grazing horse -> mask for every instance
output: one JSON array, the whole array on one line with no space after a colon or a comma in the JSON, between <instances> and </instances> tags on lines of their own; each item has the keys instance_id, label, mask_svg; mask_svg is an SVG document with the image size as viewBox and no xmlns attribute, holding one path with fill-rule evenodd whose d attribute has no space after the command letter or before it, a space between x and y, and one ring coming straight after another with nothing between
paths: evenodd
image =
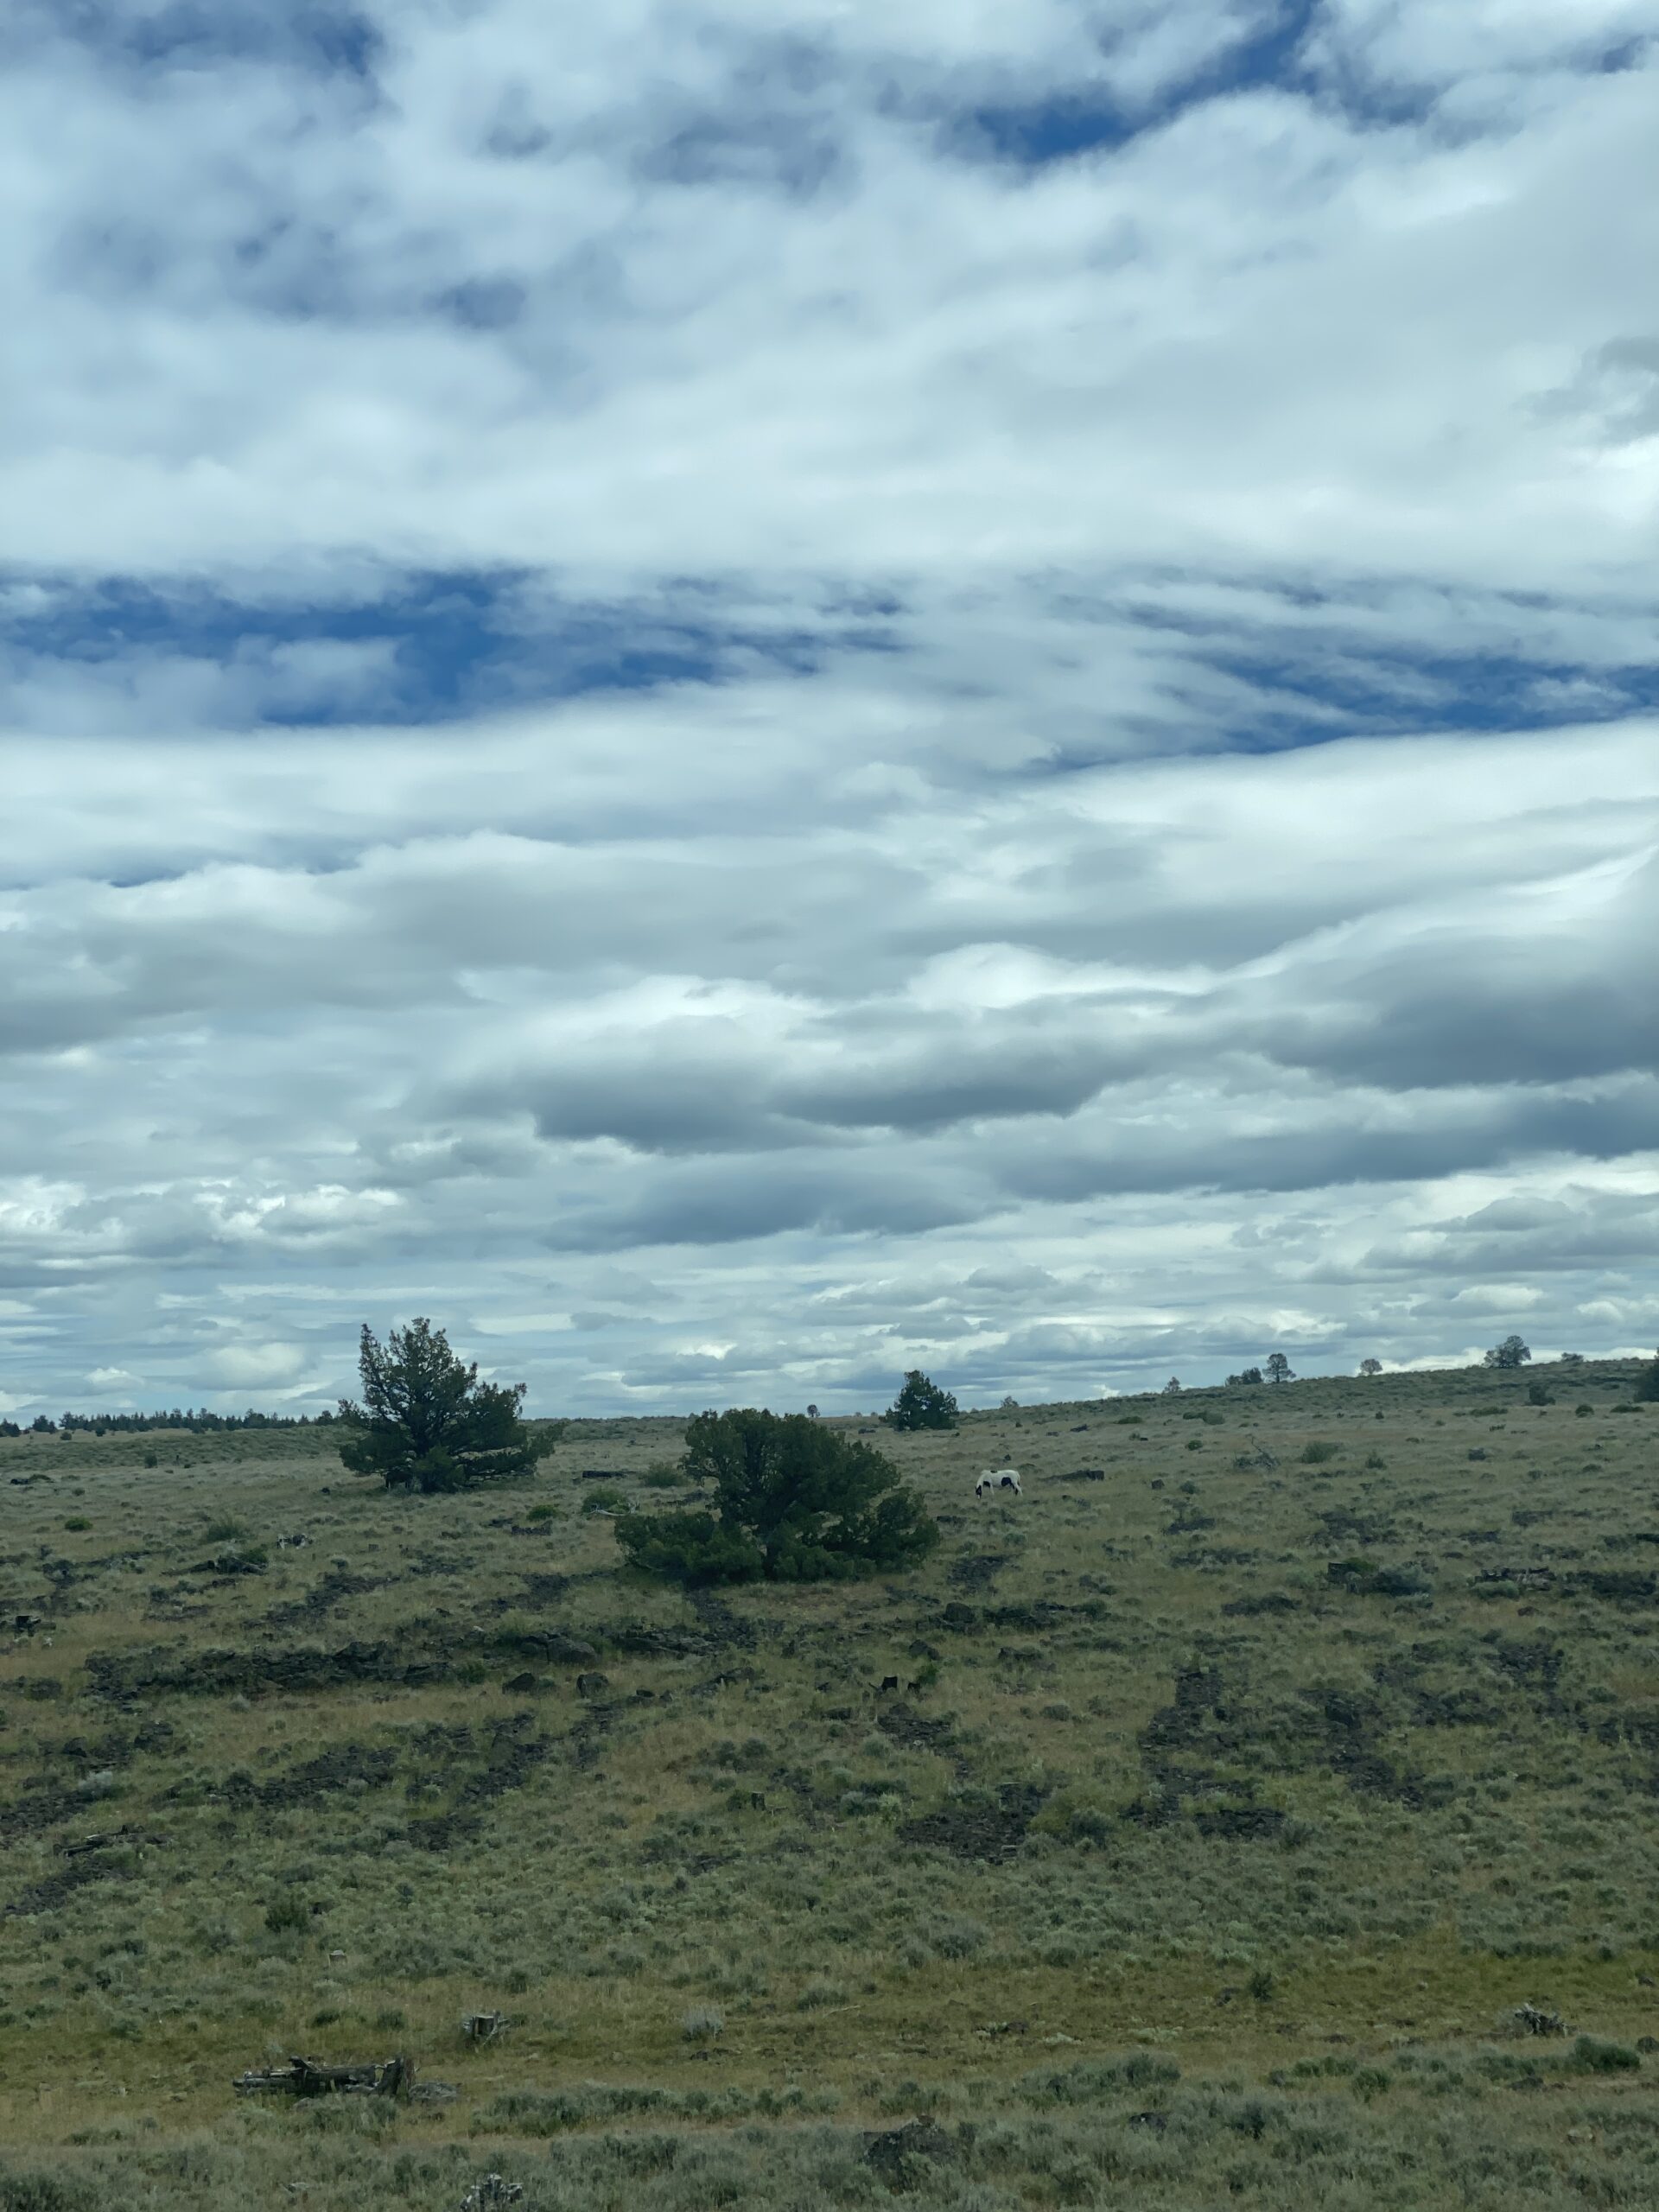
<instances>
[{"instance_id":1,"label":"grazing horse","mask_svg":"<svg viewBox=\"0 0 1659 2212\"><path fill-rule=\"evenodd\" d=\"M988 1493L996 1491L1010 1492L1016 1496L1023 1494L1018 1470L1011 1468L982 1471L975 1485L976 1499L982 1501Z\"/></svg>"}]
</instances>

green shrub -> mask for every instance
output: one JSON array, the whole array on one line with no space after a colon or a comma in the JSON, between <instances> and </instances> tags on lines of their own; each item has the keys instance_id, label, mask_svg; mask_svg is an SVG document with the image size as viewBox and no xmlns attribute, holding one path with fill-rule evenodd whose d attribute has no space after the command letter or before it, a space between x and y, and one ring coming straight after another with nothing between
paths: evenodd
<instances>
[{"instance_id":1,"label":"green shrub","mask_svg":"<svg viewBox=\"0 0 1659 2212\"><path fill-rule=\"evenodd\" d=\"M1098 1785L1082 1784L1060 1791L1046 1804L1031 1825L1034 1832L1057 1837L1060 1841L1088 1846L1099 1846L1109 1840L1117 1821L1114 1802Z\"/></svg>"},{"instance_id":2,"label":"green shrub","mask_svg":"<svg viewBox=\"0 0 1659 2212\"><path fill-rule=\"evenodd\" d=\"M940 1533L916 1492L900 1484L896 1468L877 1450L801 1415L779 1416L753 1408L696 1416L687 1427L684 1468L690 1480L714 1485L716 1510L626 1516L617 1522L618 1540L632 1564L682 1583L771 1579L785 1582L824 1580L914 1565L937 1546Z\"/></svg>"},{"instance_id":3,"label":"green shrub","mask_svg":"<svg viewBox=\"0 0 1659 2212\"><path fill-rule=\"evenodd\" d=\"M1628 2045L1581 2034L1574 2039L1570 2063L1576 2071L1600 2074L1616 2073L1639 2069L1643 2063L1637 2051Z\"/></svg>"},{"instance_id":4,"label":"green shrub","mask_svg":"<svg viewBox=\"0 0 1659 2212\"><path fill-rule=\"evenodd\" d=\"M1326 1464L1338 1456L1341 1447L1338 1445L1328 1441L1316 1440L1306 1444L1299 1456L1300 1464L1313 1465Z\"/></svg>"},{"instance_id":5,"label":"green shrub","mask_svg":"<svg viewBox=\"0 0 1659 2212\"><path fill-rule=\"evenodd\" d=\"M607 1512L617 1513L626 1511L627 1501L625 1492L611 1485L600 1485L584 1491L582 1510L585 1513Z\"/></svg>"},{"instance_id":6,"label":"green shrub","mask_svg":"<svg viewBox=\"0 0 1659 2212\"><path fill-rule=\"evenodd\" d=\"M617 1539L631 1565L648 1573L689 1586L758 1580L765 1573L766 1556L760 1545L741 1529L729 1528L708 1511L649 1514L633 1512L616 1522Z\"/></svg>"},{"instance_id":7,"label":"green shrub","mask_svg":"<svg viewBox=\"0 0 1659 2212\"><path fill-rule=\"evenodd\" d=\"M289 1891L280 1894L267 1905L264 1916L264 1925L271 1935L297 1934L308 1930L312 1917L309 1909L304 1899L296 1891Z\"/></svg>"},{"instance_id":8,"label":"green shrub","mask_svg":"<svg viewBox=\"0 0 1659 2212\"><path fill-rule=\"evenodd\" d=\"M1421 1570L1412 1566L1387 1567L1360 1556L1332 1562L1325 1572L1328 1582L1353 1594L1397 1597L1414 1596L1426 1592L1432 1586Z\"/></svg>"}]
</instances>

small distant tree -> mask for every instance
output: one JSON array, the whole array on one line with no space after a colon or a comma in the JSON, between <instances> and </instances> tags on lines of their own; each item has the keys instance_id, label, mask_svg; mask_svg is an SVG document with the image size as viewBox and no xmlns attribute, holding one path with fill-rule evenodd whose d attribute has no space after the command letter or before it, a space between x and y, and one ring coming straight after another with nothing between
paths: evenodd
<instances>
[{"instance_id":1,"label":"small distant tree","mask_svg":"<svg viewBox=\"0 0 1659 2212\"><path fill-rule=\"evenodd\" d=\"M1363 1358L1360 1363L1359 1372L1362 1376L1375 1376L1382 1371L1382 1362L1374 1357Z\"/></svg>"},{"instance_id":2,"label":"small distant tree","mask_svg":"<svg viewBox=\"0 0 1659 2212\"><path fill-rule=\"evenodd\" d=\"M554 1438L532 1439L519 1417L525 1386L503 1386L479 1381L476 1363L464 1364L451 1350L445 1332L422 1317L404 1329L392 1329L384 1347L365 1323L361 1332L359 1359L363 1402L340 1400L338 1418L347 1432L339 1446L341 1461L352 1472L380 1476L387 1488L430 1492L452 1491L527 1474Z\"/></svg>"},{"instance_id":3,"label":"small distant tree","mask_svg":"<svg viewBox=\"0 0 1659 2212\"><path fill-rule=\"evenodd\" d=\"M1236 1386L1261 1385L1263 1380L1261 1368L1251 1367L1238 1373L1228 1376L1226 1379L1227 1385L1230 1387Z\"/></svg>"},{"instance_id":4,"label":"small distant tree","mask_svg":"<svg viewBox=\"0 0 1659 2212\"><path fill-rule=\"evenodd\" d=\"M1490 1368L1506 1370L1516 1370L1531 1358L1531 1351L1519 1335L1513 1333L1499 1344L1489 1349L1484 1356L1484 1364Z\"/></svg>"},{"instance_id":5,"label":"small distant tree","mask_svg":"<svg viewBox=\"0 0 1659 2212\"><path fill-rule=\"evenodd\" d=\"M1172 1376L1163 1388L1163 1395L1179 1394L1181 1390L1182 1386L1178 1377Z\"/></svg>"},{"instance_id":6,"label":"small distant tree","mask_svg":"<svg viewBox=\"0 0 1659 2212\"><path fill-rule=\"evenodd\" d=\"M1281 1352L1276 1351L1268 1356L1265 1363L1268 1383L1274 1385L1282 1384L1294 1378L1287 1356Z\"/></svg>"},{"instance_id":7,"label":"small distant tree","mask_svg":"<svg viewBox=\"0 0 1659 2212\"><path fill-rule=\"evenodd\" d=\"M1019 1402L1014 1395L1006 1394L1001 1402L1001 1409L1006 1411L1019 1410Z\"/></svg>"},{"instance_id":8,"label":"small distant tree","mask_svg":"<svg viewBox=\"0 0 1659 2212\"><path fill-rule=\"evenodd\" d=\"M819 1417L819 1408L816 1403L810 1403L806 1408L807 1417L816 1420Z\"/></svg>"},{"instance_id":9,"label":"small distant tree","mask_svg":"<svg viewBox=\"0 0 1659 2212\"><path fill-rule=\"evenodd\" d=\"M921 1370L908 1370L894 1402L883 1416L887 1425L897 1430L948 1429L956 1427L959 1408L955 1396L933 1383Z\"/></svg>"},{"instance_id":10,"label":"small distant tree","mask_svg":"<svg viewBox=\"0 0 1659 2212\"><path fill-rule=\"evenodd\" d=\"M618 1540L632 1565L689 1584L768 1579L803 1582L912 1566L936 1547L940 1532L917 1493L901 1484L896 1467L874 1447L797 1415L777 1416L766 1410L741 1409L696 1416L688 1426L683 1467L687 1481L713 1484L715 1510L657 1514L626 1513L614 1523Z\"/></svg>"},{"instance_id":11,"label":"small distant tree","mask_svg":"<svg viewBox=\"0 0 1659 2212\"><path fill-rule=\"evenodd\" d=\"M1583 1364L1583 1356L1577 1352L1563 1352L1559 1357L1559 1363L1575 1368Z\"/></svg>"},{"instance_id":12,"label":"small distant tree","mask_svg":"<svg viewBox=\"0 0 1659 2212\"><path fill-rule=\"evenodd\" d=\"M1659 1402L1659 1352L1655 1358L1643 1368L1637 1378L1633 1395L1635 1402Z\"/></svg>"}]
</instances>

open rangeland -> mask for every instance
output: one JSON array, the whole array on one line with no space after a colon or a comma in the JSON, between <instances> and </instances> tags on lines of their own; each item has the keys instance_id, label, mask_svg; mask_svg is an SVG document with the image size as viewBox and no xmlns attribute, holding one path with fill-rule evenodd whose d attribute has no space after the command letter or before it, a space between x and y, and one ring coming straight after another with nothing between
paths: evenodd
<instances>
[{"instance_id":1,"label":"open rangeland","mask_svg":"<svg viewBox=\"0 0 1659 2212\"><path fill-rule=\"evenodd\" d=\"M971 1414L950 1434L877 1435L939 1516L945 1541L921 1571L868 1582L681 1594L620 1573L613 1518L630 1504L679 1501L677 1422L574 1422L526 1486L431 1499L387 1495L343 1472L327 1430L22 1438L0 1447L0 2207L5 2212L454 2207L491 2171L522 2188L524 2212L914 2206L1649 2207L1659 2202L1659 1406L1632 1404L1633 1362L1303 1382ZM234 2077L297 2052L326 2062L412 2058L416 2099L236 2097ZM1019 1468L1023 1496L974 1497L981 1469Z\"/></svg>"}]
</instances>

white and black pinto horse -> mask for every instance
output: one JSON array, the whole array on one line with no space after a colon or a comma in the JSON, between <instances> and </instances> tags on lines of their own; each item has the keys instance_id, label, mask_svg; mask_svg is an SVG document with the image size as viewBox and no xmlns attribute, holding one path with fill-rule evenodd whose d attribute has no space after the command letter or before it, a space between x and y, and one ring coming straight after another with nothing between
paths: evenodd
<instances>
[{"instance_id":1,"label":"white and black pinto horse","mask_svg":"<svg viewBox=\"0 0 1659 2212\"><path fill-rule=\"evenodd\" d=\"M997 1492L1009 1492L1016 1496L1022 1495L1020 1478L1017 1469L1009 1467L997 1470L985 1470L981 1471L975 1486L976 1500L982 1501L988 1494Z\"/></svg>"}]
</instances>

